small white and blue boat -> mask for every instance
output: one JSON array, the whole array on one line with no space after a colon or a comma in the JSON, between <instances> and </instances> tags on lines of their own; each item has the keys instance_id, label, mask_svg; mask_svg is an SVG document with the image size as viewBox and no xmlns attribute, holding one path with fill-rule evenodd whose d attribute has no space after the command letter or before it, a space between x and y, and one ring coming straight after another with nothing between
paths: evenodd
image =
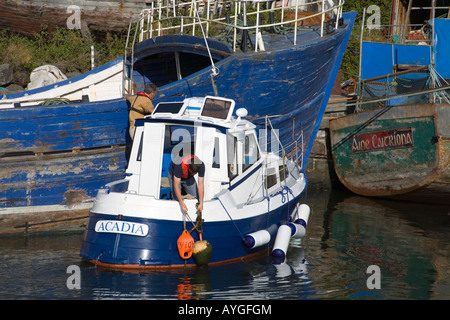
<instances>
[{"instance_id":1,"label":"small white and blue boat","mask_svg":"<svg viewBox=\"0 0 450 320\"><path fill-rule=\"evenodd\" d=\"M202 239L208 241L212 248L209 264L241 261L267 252L272 247L272 256L283 262L290 238L304 236L310 208L300 202L301 195L307 189L307 180L297 159L288 159L285 154L265 151L263 143L267 130L260 130L245 118L247 112L245 108L237 109L234 116L235 101L223 98L208 96L202 98L187 98L180 102L168 102L158 104L153 114L136 122L136 131L125 179L112 182L99 190L89 218L80 253L81 257L99 266L121 268L181 267L196 265L193 255L186 259L179 253L177 241L183 231L188 230L195 241ZM184 199L188 209L188 214L183 213L177 200L171 200L170 189L167 176L172 157L180 155L180 151L196 155L205 165L204 190L204 204L200 219L196 209L197 199ZM200 232L199 223L203 219Z\"/></svg>"}]
</instances>

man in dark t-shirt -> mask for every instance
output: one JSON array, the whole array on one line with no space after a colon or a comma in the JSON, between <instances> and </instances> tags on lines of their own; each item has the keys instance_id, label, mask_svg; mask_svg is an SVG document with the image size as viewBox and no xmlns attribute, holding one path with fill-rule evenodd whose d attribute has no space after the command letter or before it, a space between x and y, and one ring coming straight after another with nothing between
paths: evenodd
<instances>
[{"instance_id":1,"label":"man in dark t-shirt","mask_svg":"<svg viewBox=\"0 0 450 320\"><path fill-rule=\"evenodd\" d=\"M203 209L204 183L205 165L199 158L193 155L189 155L182 158L181 164L176 164L172 161L169 167L168 173L168 177L172 193L172 199L178 200L182 211L187 213L187 208L183 200L181 192L181 186L189 194L197 198L199 202L197 210L201 212ZM194 177L198 172L198 188Z\"/></svg>"}]
</instances>

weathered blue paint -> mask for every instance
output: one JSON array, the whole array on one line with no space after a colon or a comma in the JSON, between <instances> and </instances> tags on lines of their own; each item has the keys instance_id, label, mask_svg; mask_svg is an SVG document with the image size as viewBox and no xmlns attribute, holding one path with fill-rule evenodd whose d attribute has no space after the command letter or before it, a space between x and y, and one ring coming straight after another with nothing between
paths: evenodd
<instances>
[{"instance_id":1,"label":"weathered blue paint","mask_svg":"<svg viewBox=\"0 0 450 320\"><path fill-rule=\"evenodd\" d=\"M0 110L1 129L0 134L0 156L5 157L8 153L17 152L22 153L27 151L35 153L78 149L83 149L125 144L127 138L126 131L128 123L127 106L124 99L111 100L93 103L83 103L67 104L39 107L24 107Z\"/></svg>"},{"instance_id":2,"label":"weathered blue paint","mask_svg":"<svg viewBox=\"0 0 450 320\"><path fill-rule=\"evenodd\" d=\"M124 177L127 162L125 150L127 125L127 105L123 99L93 103L85 103L39 107L24 107L0 110L0 121L2 130L0 132L0 208L64 204L69 207L95 196L98 189L107 182ZM67 199L67 195L74 192L80 195L75 202Z\"/></svg>"}]
</instances>

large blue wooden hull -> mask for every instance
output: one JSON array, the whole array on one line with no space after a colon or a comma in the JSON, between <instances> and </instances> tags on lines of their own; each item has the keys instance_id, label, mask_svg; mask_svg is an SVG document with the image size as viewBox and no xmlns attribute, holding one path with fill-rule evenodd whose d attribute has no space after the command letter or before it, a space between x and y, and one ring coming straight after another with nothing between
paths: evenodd
<instances>
[{"instance_id":1,"label":"large blue wooden hull","mask_svg":"<svg viewBox=\"0 0 450 320\"><path fill-rule=\"evenodd\" d=\"M128 107L125 99L115 99L107 101L76 103L65 105L25 107L0 110L0 207L10 214L3 214L4 222L15 213L25 213L23 219L18 222L4 223L1 233L23 231L16 226L29 222L29 215L41 210L33 210L41 206L56 206L54 210L70 212L83 202L94 197L98 189L107 183L124 177L127 164L127 147L130 141L128 134ZM321 38L317 29L299 34L296 47L292 45L293 38L286 36L267 46L265 52L225 53L219 44L216 51L224 54L215 56L220 74L215 78L219 95L236 100L236 108L245 107L249 112L250 119L257 123L254 119L265 115L282 114L287 116L274 121L274 127L280 130L283 142L287 137L292 140L292 118L296 121L295 135L303 137L303 169L307 164L310 152L317 132L343 56L356 14L348 13L344 15L345 24L333 33ZM154 102L178 100L183 97L202 96L214 93L210 77L210 66L179 80L159 87L159 93ZM195 44L189 49L189 37L180 38L179 46L184 50L199 50ZM150 54L164 48L144 42L141 46L148 45L142 54ZM152 75L142 73L141 77L142 85ZM74 192L79 196L75 199L67 199ZM52 228L52 223L46 223L47 228ZM139 74L135 80L139 85Z\"/></svg>"}]
</instances>

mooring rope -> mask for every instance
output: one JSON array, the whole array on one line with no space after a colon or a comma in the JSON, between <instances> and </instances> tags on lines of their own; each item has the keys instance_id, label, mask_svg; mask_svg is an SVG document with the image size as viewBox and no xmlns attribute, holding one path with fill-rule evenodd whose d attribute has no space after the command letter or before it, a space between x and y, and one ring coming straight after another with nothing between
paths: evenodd
<instances>
[{"instance_id":1,"label":"mooring rope","mask_svg":"<svg viewBox=\"0 0 450 320\"><path fill-rule=\"evenodd\" d=\"M219 199L221 198L216 198L220 203L230 219L230 221L231 221L238 232L241 238L242 240L243 238L243 236L240 230L232 218L228 211L225 207L221 200Z\"/></svg>"},{"instance_id":2,"label":"mooring rope","mask_svg":"<svg viewBox=\"0 0 450 320\"><path fill-rule=\"evenodd\" d=\"M202 24L197 8L196 3L195 4L195 12L197 16L197 18L199 22L202 33L205 43L208 53L211 62L212 70L211 68L212 76L213 78L219 74L219 70L215 65L212 56L207 40L206 36L204 32Z\"/></svg>"}]
</instances>

